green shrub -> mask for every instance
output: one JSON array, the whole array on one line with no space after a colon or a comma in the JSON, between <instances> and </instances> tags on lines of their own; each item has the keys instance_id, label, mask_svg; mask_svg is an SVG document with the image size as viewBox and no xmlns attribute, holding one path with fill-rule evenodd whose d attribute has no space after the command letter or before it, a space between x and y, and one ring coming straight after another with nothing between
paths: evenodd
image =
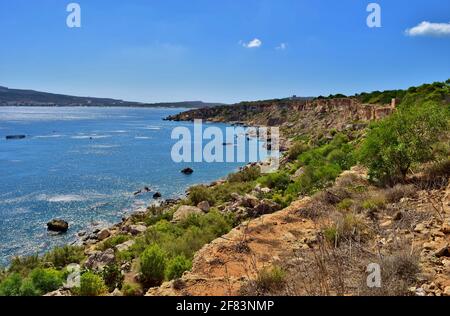
<instances>
[{"instance_id":1,"label":"green shrub","mask_svg":"<svg viewBox=\"0 0 450 316\"><path fill-rule=\"evenodd\" d=\"M102 251L104 251L110 248L114 248L114 247L127 241L131 238L131 237L132 236L121 234L114 236L107 239L98 245L97 248Z\"/></svg>"},{"instance_id":2,"label":"green shrub","mask_svg":"<svg viewBox=\"0 0 450 316\"><path fill-rule=\"evenodd\" d=\"M18 273L13 273L6 277L0 284L0 296L19 296L22 294L21 291L22 282L23 282L21 275Z\"/></svg>"},{"instance_id":3,"label":"green shrub","mask_svg":"<svg viewBox=\"0 0 450 316\"><path fill-rule=\"evenodd\" d=\"M11 261L9 269L9 272L12 273L16 272L19 273L24 276L26 275L32 270L40 266L41 266L42 262L38 255L30 255L32 256L20 257L14 257Z\"/></svg>"},{"instance_id":4,"label":"green shrub","mask_svg":"<svg viewBox=\"0 0 450 316\"><path fill-rule=\"evenodd\" d=\"M265 176L260 179L260 182L262 185L272 189L284 191L288 186L291 182L290 177L286 172L280 171L278 172L272 173Z\"/></svg>"},{"instance_id":5,"label":"green shrub","mask_svg":"<svg viewBox=\"0 0 450 316\"><path fill-rule=\"evenodd\" d=\"M63 268L68 265L72 263L79 263L85 258L84 251L83 247L66 245L62 247L58 247L54 249L50 252L46 254L43 258L44 261L52 264L56 268Z\"/></svg>"},{"instance_id":6,"label":"green shrub","mask_svg":"<svg viewBox=\"0 0 450 316\"><path fill-rule=\"evenodd\" d=\"M370 198L363 201L362 206L363 209L369 211L376 211L381 209L385 207L386 201L384 197L380 196L377 196Z\"/></svg>"},{"instance_id":7,"label":"green shrub","mask_svg":"<svg viewBox=\"0 0 450 316\"><path fill-rule=\"evenodd\" d=\"M121 288L123 283L124 277L121 272L121 271L117 265L118 264L112 264L105 266L105 267L102 272L102 277L105 284L109 291L109 292L113 292L116 288L119 289Z\"/></svg>"},{"instance_id":8,"label":"green shrub","mask_svg":"<svg viewBox=\"0 0 450 316\"><path fill-rule=\"evenodd\" d=\"M268 292L281 289L280 288L284 285L285 281L286 275L285 271L281 268L277 266L273 266L269 268L265 268L259 272L257 277L256 284L258 290L264 292Z\"/></svg>"},{"instance_id":9,"label":"green shrub","mask_svg":"<svg viewBox=\"0 0 450 316\"><path fill-rule=\"evenodd\" d=\"M80 287L78 291L78 295L81 296L99 296L106 293L107 292L107 288L102 278L98 275L92 272L85 272L85 273L81 275L80 282Z\"/></svg>"},{"instance_id":10,"label":"green shrub","mask_svg":"<svg viewBox=\"0 0 450 316\"><path fill-rule=\"evenodd\" d=\"M39 296L46 293L43 293L37 289L36 288L33 282L30 278L26 278L28 279L24 279L21 285L20 290L20 295L23 296Z\"/></svg>"},{"instance_id":11,"label":"green shrub","mask_svg":"<svg viewBox=\"0 0 450 316\"><path fill-rule=\"evenodd\" d=\"M301 142L297 142L291 146L289 150L287 155L288 159L292 161L297 159L301 154L309 149L309 148L305 143Z\"/></svg>"},{"instance_id":12,"label":"green shrub","mask_svg":"<svg viewBox=\"0 0 450 316\"><path fill-rule=\"evenodd\" d=\"M347 213L334 220L332 224L327 227L323 229L322 233L327 241L332 244L338 246L342 241L365 237L366 235L365 230L364 232L365 225L362 219L357 215L351 213Z\"/></svg>"},{"instance_id":13,"label":"green shrub","mask_svg":"<svg viewBox=\"0 0 450 316\"><path fill-rule=\"evenodd\" d=\"M326 240L331 244L335 244L338 242L339 238L339 233L337 227L333 225L333 226L326 227L323 231L323 234Z\"/></svg>"},{"instance_id":14,"label":"green shrub","mask_svg":"<svg viewBox=\"0 0 450 316\"><path fill-rule=\"evenodd\" d=\"M353 206L354 202L353 200L349 199L345 199L343 200L337 204L337 208L341 210L348 210Z\"/></svg>"},{"instance_id":15,"label":"green shrub","mask_svg":"<svg viewBox=\"0 0 450 316\"><path fill-rule=\"evenodd\" d=\"M151 286L155 286L160 284L164 279L164 275L166 266L166 255L162 249L156 244L154 244L147 247L140 257L140 264L141 272L143 276L145 284Z\"/></svg>"},{"instance_id":16,"label":"green shrub","mask_svg":"<svg viewBox=\"0 0 450 316\"><path fill-rule=\"evenodd\" d=\"M240 171L236 173L233 173L228 176L228 181L232 183L241 182L249 182L254 181L260 177L261 173L260 167L258 166L249 166L251 167L247 167Z\"/></svg>"},{"instance_id":17,"label":"green shrub","mask_svg":"<svg viewBox=\"0 0 450 316\"><path fill-rule=\"evenodd\" d=\"M193 187L189 189L189 196L188 194L190 204L195 206L199 204L200 202L204 201L208 201L210 205L214 205L216 201L215 200L210 191L210 189L203 185L199 185Z\"/></svg>"},{"instance_id":18,"label":"green shrub","mask_svg":"<svg viewBox=\"0 0 450 316\"><path fill-rule=\"evenodd\" d=\"M414 103L411 105L402 104L401 108L391 116L379 122L372 125L362 146L359 153L360 159L363 164L368 167L370 180L385 184L393 184L404 181L410 169L414 164L429 161L432 157L433 152L432 145L437 142L442 135L448 130L448 112L438 105L431 102L424 103Z\"/></svg>"},{"instance_id":19,"label":"green shrub","mask_svg":"<svg viewBox=\"0 0 450 316\"><path fill-rule=\"evenodd\" d=\"M37 268L30 273L30 278L35 289L39 291L42 295L56 290L63 285L62 272L52 269L47 269Z\"/></svg>"},{"instance_id":20,"label":"green shrub","mask_svg":"<svg viewBox=\"0 0 450 316\"><path fill-rule=\"evenodd\" d=\"M183 275L184 272L190 270L192 266L192 262L185 257L183 256L179 256L172 258L168 263L166 269L166 279L171 280L179 278Z\"/></svg>"},{"instance_id":21,"label":"green shrub","mask_svg":"<svg viewBox=\"0 0 450 316\"><path fill-rule=\"evenodd\" d=\"M139 284L131 283L125 283L122 287L122 289L121 290L124 296L141 296L143 291L142 290L141 286Z\"/></svg>"}]
</instances>

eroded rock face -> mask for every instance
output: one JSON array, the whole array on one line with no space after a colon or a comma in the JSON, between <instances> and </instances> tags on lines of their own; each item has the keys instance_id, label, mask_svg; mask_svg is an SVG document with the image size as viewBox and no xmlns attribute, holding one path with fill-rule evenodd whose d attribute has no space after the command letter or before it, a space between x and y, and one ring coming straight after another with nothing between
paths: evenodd
<instances>
[{"instance_id":1,"label":"eroded rock face","mask_svg":"<svg viewBox=\"0 0 450 316\"><path fill-rule=\"evenodd\" d=\"M67 232L69 225L66 221L58 219L54 219L46 224L49 231L51 231L63 233Z\"/></svg>"},{"instance_id":2,"label":"eroded rock face","mask_svg":"<svg viewBox=\"0 0 450 316\"><path fill-rule=\"evenodd\" d=\"M113 249L107 249L106 251L102 252L96 252L90 256L88 258L84 264L86 268L93 270L103 270L104 267L115 262L115 254Z\"/></svg>"},{"instance_id":3,"label":"eroded rock face","mask_svg":"<svg viewBox=\"0 0 450 316\"><path fill-rule=\"evenodd\" d=\"M200 208L192 206L182 205L184 206L180 206L178 210L174 213L173 218L173 222L177 223L185 219L189 216L193 214L203 214L203 212Z\"/></svg>"}]
</instances>

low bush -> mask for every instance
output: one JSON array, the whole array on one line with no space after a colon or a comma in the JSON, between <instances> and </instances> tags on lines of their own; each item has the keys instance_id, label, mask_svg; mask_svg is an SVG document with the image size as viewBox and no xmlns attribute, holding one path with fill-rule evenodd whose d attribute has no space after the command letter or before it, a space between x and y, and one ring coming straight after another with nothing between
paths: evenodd
<instances>
[{"instance_id":1,"label":"low bush","mask_svg":"<svg viewBox=\"0 0 450 316\"><path fill-rule=\"evenodd\" d=\"M361 206L362 206L363 209L370 212L374 212L383 209L385 206L386 202L385 198L381 195L376 195L378 196L374 196L363 201Z\"/></svg>"},{"instance_id":2,"label":"low bush","mask_svg":"<svg viewBox=\"0 0 450 316\"><path fill-rule=\"evenodd\" d=\"M273 266L265 268L259 272L255 284L258 292L267 293L278 290L282 288L285 282L286 274L284 270L278 266Z\"/></svg>"},{"instance_id":3,"label":"low bush","mask_svg":"<svg viewBox=\"0 0 450 316\"><path fill-rule=\"evenodd\" d=\"M62 273L54 269L47 269L37 268L30 273L29 277L34 287L39 293L44 294L51 292L56 290L63 285Z\"/></svg>"},{"instance_id":4,"label":"low bush","mask_svg":"<svg viewBox=\"0 0 450 316\"><path fill-rule=\"evenodd\" d=\"M151 286L156 286L160 284L164 279L164 275L166 267L166 255L162 249L156 244L154 244L147 247L140 257L140 267L143 278L146 285Z\"/></svg>"},{"instance_id":5,"label":"low bush","mask_svg":"<svg viewBox=\"0 0 450 316\"><path fill-rule=\"evenodd\" d=\"M29 272L36 268L41 266L42 265L42 261L39 257L38 255L30 255L32 256L20 257L14 257L11 261L9 269L9 273L18 273L22 275L22 276L26 276Z\"/></svg>"},{"instance_id":6,"label":"low bush","mask_svg":"<svg viewBox=\"0 0 450 316\"><path fill-rule=\"evenodd\" d=\"M80 282L80 287L76 293L80 296L99 296L107 292L107 288L102 278L98 275L92 272L88 271L81 275Z\"/></svg>"},{"instance_id":7,"label":"low bush","mask_svg":"<svg viewBox=\"0 0 450 316\"><path fill-rule=\"evenodd\" d=\"M177 256L168 261L166 269L166 279L171 280L179 278L182 276L184 272L190 270L192 266L192 262L190 260L183 256Z\"/></svg>"},{"instance_id":8,"label":"low bush","mask_svg":"<svg viewBox=\"0 0 450 316\"><path fill-rule=\"evenodd\" d=\"M105 267L102 272L102 277L105 284L109 291L109 292L113 292L116 288L119 289L121 288L123 283L124 277L121 272L120 268L115 264L110 264Z\"/></svg>"},{"instance_id":9,"label":"low bush","mask_svg":"<svg viewBox=\"0 0 450 316\"><path fill-rule=\"evenodd\" d=\"M21 288L23 281L22 276L18 273L13 273L6 277L0 284L0 296L20 296L22 295Z\"/></svg>"},{"instance_id":10,"label":"low bush","mask_svg":"<svg viewBox=\"0 0 450 316\"><path fill-rule=\"evenodd\" d=\"M143 293L142 287L138 284L134 283L124 283L121 290L124 296L141 296Z\"/></svg>"},{"instance_id":11,"label":"low bush","mask_svg":"<svg viewBox=\"0 0 450 316\"><path fill-rule=\"evenodd\" d=\"M324 228L322 232L325 238L329 243L334 245L339 246L342 241L351 240L360 240L366 237L367 233L365 230L366 226L361 216L351 213L347 213L343 215L341 214L336 214L337 216L334 220L332 224Z\"/></svg>"},{"instance_id":12,"label":"low bush","mask_svg":"<svg viewBox=\"0 0 450 316\"><path fill-rule=\"evenodd\" d=\"M337 204L337 208L341 210L348 211L353 206L354 202L352 199L348 199L348 198L343 200Z\"/></svg>"},{"instance_id":13,"label":"low bush","mask_svg":"<svg viewBox=\"0 0 450 316\"><path fill-rule=\"evenodd\" d=\"M278 172L272 173L265 176L264 176L259 180L262 185L271 189L279 190L282 191L286 190L291 181L289 176L286 172L280 171Z\"/></svg>"},{"instance_id":14,"label":"low bush","mask_svg":"<svg viewBox=\"0 0 450 316\"><path fill-rule=\"evenodd\" d=\"M123 243L127 241L131 238L129 235L121 234L114 236L107 239L99 244L97 247L99 250L104 251L108 249L113 248L118 245Z\"/></svg>"},{"instance_id":15,"label":"low bush","mask_svg":"<svg viewBox=\"0 0 450 316\"><path fill-rule=\"evenodd\" d=\"M85 258L84 251L83 247L74 246L66 245L67 246L59 247L55 248L43 257L43 261L47 263L51 263L54 267L59 269L63 268L68 265L74 263L80 263Z\"/></svg>"},{"instance_id":16,"label":"low bush","mask_svg":"<svg viewBox=\"0 0 450 316\"><path fill-rule=\"evenodd\" d=\"M236 173L233 173L228 176L228 181L232 183L247 182L249 182L254 181L260 177L261 173L260 167L258 166L249 166L251 167L246 167L242 170Z\"/></svg>"},{"instance_id":17,"label":"low bush","mask_svg":"<svg viewBox=\"0 0 450 316\"><path fill-rule=\"evenodd\" d=\"M200 202L205 201L209 202L210 205L214 205L216 201L215 200L212 194L210 189L203 185L199 185L193 187L189 189L188 195L189 201L190 204L195 206L199 204Z\"/></svg>"},{"instance_id":18,"label":"low bush","mask_svg":"<svg viewBox=\"0 0 450 316\"><path fill-rule=\"evenodd\" d=\"M400 201L403 198L413 197L416 193L416 188L412 185L406 185L398 184L393 187L385 189L384 191L384 195L386 199L387 202L392 203L396 203Z\"/></svg>"},{"instance_id":19,"label":"low bush","mask_svg":"<svg viewBox=\"0 0 450 316\"><path fill-rule=\"evenodd\" d=\"M302 153L306 152L309 148L309 146L302 142L297 142L291 146L288 152L287 157L290 161L296 160Z\"/></svg>"}]
</instances>

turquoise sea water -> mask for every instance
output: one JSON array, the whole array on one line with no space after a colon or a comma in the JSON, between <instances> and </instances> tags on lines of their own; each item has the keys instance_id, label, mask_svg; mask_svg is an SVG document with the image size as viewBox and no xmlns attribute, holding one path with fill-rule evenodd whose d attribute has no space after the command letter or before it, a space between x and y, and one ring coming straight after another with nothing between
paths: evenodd
<instances>
[{"instance_id":1,"label":"turquoise sea water","mask_svg":"<svg viewBox=\"0 0 450 316\"><path fill-rule=\"evenodd\" d=\"M12 255L25 255L44 252L58 245L74 242L79 231L105 226L118 222L125 215L149 204L152 200L153 192L135 197L132 193L146 186L153 191L161 192L165 199L181 196L189 186L199 183L207 183L220 178L237 169L245 163L174 163L171 158L171 148L177 141L171 139L172 129L181 125L193 129L193 123L168 122L161 119L184 109L95 108L0 107L0 264L7 264ZM61 218L69 221L70 227L68 234L56 235L47 232L46 223L53 218ZM24 140L6 140L5 135L27 134ZM188 166L196 170L192 176L183 175L179 170ZM227 126L222 124L214 124L222 129Z\"/></svg>"}]
</instances>

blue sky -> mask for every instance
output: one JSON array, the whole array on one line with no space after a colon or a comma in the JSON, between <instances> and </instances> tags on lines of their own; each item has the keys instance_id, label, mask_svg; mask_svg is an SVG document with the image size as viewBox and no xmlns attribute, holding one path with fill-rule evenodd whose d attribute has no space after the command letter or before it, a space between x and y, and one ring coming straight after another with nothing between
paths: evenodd
<instances>
[{"instance_id":1,"label":"blue sky","mask_svg":"<svg viewBox=\"0 0 450 316\"><path fill-rule=\"evenodd\" d=\"M386 0L380 1L346 0L337 1L325 0L83 0L74 1L54 0L0 0L0 85L76 95L108 97L147 102L195 100L226 102L284 97L293 94L307 96L335 93L352 94L356 92L406 87L427 82L442 81L450 78L450 35L445 32L439 36L425 30L409 36L404 32L426 21L444 28L450 23L450 2L441 0ZM368 28L366 7L371 2L377 2L382 8L382 28ZM67 28L66 23L66 7L72 1L81 5L81 28Z\"/></svg>"}]
</instances>

